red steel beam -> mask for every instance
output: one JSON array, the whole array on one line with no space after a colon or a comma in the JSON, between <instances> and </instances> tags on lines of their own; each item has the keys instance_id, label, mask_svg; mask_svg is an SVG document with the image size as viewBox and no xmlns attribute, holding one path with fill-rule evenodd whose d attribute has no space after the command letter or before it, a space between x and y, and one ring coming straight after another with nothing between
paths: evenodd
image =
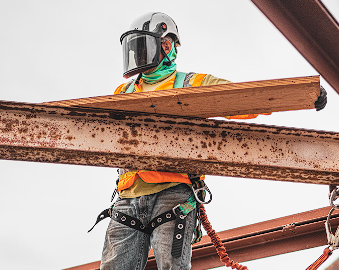
<instances>
[{"instance_id":1,"label":"red steel beam","mask_svg":"<svg viewBox=\"0 0 339 270\"><path fill-rule=\"evenodd\" d=\"M0 102L0 159L4 159L72 164L153 170L165 170L175 172L182 172L250 178L322 184L339 184L339 133L250 124L163 115L88 108L64 108L42 105L7 102Z\"/></svg>"},{"instance_id":2,"label":"red steel beam","mask_svg":"<svg viewBox=\"0 0 339 270\"><path fill-rule=\"evenodd\" d=\"M339 24L326 7L320 0L251 0L259 9L264 14L304 57L325 79L339 94Z\"/></svg>"},{"instance_id":3,"label":"red steel beam","mask_svg":"<svg viewBox=\"0 0 339 270\"><path fill-rule=\"evenodd\" d=\"M327 207L267 221L225 231L218 233L231 259L235 261L241 262L253 260L300 250L326 245L327 241L324 224L331 207ZM208 269L221 266L223 265L216 253L215 249L208 236L204 236L200 243L193 245L192 270L197 270ZM69 270L90 270L99 269L100 261L66 269ZM154 254L150 251L146 270L157 270ZM330 220L333 232L339 224L339 213L335 213ZM313 261L309 261L310 265Z\"/></svg>"}]
</instances>

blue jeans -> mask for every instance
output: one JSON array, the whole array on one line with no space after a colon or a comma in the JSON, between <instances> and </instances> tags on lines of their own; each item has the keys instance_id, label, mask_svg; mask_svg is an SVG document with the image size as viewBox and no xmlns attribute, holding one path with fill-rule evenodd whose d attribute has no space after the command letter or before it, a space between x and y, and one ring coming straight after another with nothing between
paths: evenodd
<instances>
[{"instance_id":1,"label":"blue jeans","mask_svg":"<svg viewBox=\"0 0 339 270\"><path fill-rule=\"evenodd\" d=\"M144 233L121 224L111 219L106 234L100 269L105 270L141 270L145 268L150 249L152 246L155 256L158 269L165 270L187 270L191 268L191 263L192 249L191 244L196 223L196 209L188 214L186 218L186 226L183 247L181 257L177 258L173 258L171 254L175 220L163 224L156 228L150 236ZM180 185L167 189L158 193L135 198L125 199L119 198L114 205L114 209L138 219L146 226L151 220L157 216L171 209L177 205L183 203L191 196L192 192L190 188L185 184Z\"/></svg>"}]
</instances>

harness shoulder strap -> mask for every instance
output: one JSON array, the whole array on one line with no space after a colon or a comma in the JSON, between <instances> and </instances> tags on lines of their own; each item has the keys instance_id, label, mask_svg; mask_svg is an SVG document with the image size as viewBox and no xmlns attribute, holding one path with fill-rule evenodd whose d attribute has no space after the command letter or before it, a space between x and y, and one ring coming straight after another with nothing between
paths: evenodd
<instances>
[{"instance_id":1,"label":"harness shoulder strap","mask_svg":"<svg viewBox=\"0 0 339 270\"><path fill-rule=\"evenodd\" d=\"M186 73L181 72L177 72L176 75L174 83L173 88L180 88L184 87L184 81L187 75Z\"/></svg>"},{"instance_id":2,"label":"harness shoulder strap","mask_svg":"<svg viewBox=\"0 0 339 270\"><path fill-rule=\"evenodd\" d=\"M134 84L135 80L130 80L132 81L129 81L125 88L125 92L123 93L133 93L134 91Z\"/></svg>"}]
</instances>

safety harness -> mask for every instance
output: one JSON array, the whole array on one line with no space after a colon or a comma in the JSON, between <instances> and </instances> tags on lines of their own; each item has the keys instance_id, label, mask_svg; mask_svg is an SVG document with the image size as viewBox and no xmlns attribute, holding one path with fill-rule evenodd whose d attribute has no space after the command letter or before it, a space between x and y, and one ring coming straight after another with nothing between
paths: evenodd
<instances>
[{"instance_id":1,"label":"safety harness","mask_svg":"<svg viewBox=\"0 0 339 270\"><path fill-rule=\"evenodd\" d=\"M111 207L106 209L99 214L95 223L91 229L87 232L90 232L99 222L108 217L124 225L150 235L159 226L170 221L175 220L175 228L173 237L172 252L172 257L177 258L181 256L186 224L186 218L189 213L200 206L200 205L205 203L204 201L206 194L206 190L210 195L207 203L211 202L212 198L211 193L205 183L201 180L199 175L187 174L192 184L193 194L185 203L179 204L172 209L154 218L146 226L138 219L118 211L114 209L114 202ZM200 75L199 85L206 74L202 74L177 72L174 82L173 88L191 87L194 82L197 75ZM133 93L139 87L140 75L139 75L136 80L132 80L122 87L119 94L126 93ZM201 227L201 222L199 221L195 229L192 244L199 242L202 236ZM112 202L117 192L116 188L112 195L111 202ZM118 187L119 178L116 182ZM197 212L197 219L199 220Z\"/></svg>"},{"instance_id":2,"label":"safety harness","mask_svg":"<svg viewBox=\"0 0 339 270\"><path fill-rule=\"evenodd\" d=\"M108 217L119 223L149 235L158 227L163 224L170 221L175 220L175 227L174 231L172 249L171 253L174 258L177 258L181 256L186 225L186 218L189 213L203 204L211 202L212 198L211 193L205 183L201 180L199 175L187 174L192 183L192 189L193 193L187 201L181 204L179 204L172 209L159 215L151 220L146 226L138 219L121 212L114 209L114 202L111 207L106 209L99 214L95 223L92 228L87 232L89 232L101 221ZM199 242L202 236L201 223L198 214L197 217L199 221L194 231L194 237L192 244ZM209 192L209 200L205 203L206 192ZM111 201L113 200L117 192L117 189L114 190Z\"/></svg>"}]
</instances>

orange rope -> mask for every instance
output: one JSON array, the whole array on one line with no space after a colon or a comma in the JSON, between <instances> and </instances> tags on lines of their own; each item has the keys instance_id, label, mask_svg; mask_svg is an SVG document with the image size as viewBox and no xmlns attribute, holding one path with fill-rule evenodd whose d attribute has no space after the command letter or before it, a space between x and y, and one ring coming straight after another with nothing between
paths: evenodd
<instances>
[{"instance_id":1,"label":"orange rope","mask_svg":"<svg viewBox=\"0 0 339 270\"><path fill-rule=\"evenodd\" d=\"M332 252L328 247L324 249L323 253L313 264L309 266L306 270L313 270L318 269L318 268L321 264L327 260L332 253Z\"/></svg>"},{"instance_id":2,"label":"orange rope","mask_svg":"<svg viewBox=\"0 0 339 270\"><path fill-rule=\"evenodd\" d=\"M224 266L230 267L233 269L243 270L247 270L249 269L245 266L240 265L229 258L228 253L227 255L226 250L219 237L213 229L209 221L205 212L205 208L202 204L199 208L199 212L201 221L203 226L211 240L216 249L221 261L226 265Z\"/></svg>"}]
</instances>

